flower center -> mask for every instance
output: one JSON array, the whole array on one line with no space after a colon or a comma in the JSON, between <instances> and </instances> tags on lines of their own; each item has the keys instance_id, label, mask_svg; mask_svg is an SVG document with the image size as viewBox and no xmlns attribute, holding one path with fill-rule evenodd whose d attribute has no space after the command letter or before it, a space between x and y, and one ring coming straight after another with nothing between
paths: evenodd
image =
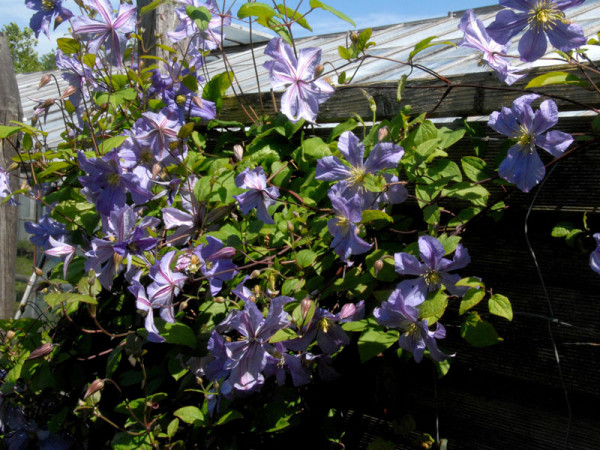
<instances>
[{"instance_id":1,"label":"flower center","mask_svg":"<svg viewBox=\"0 0 600 450\"><path fill-rule=\"evenodd\" d=\"M185 105L186 99L185 95L181 94L176 96L175 101L177 104L180 107Z\"/></svg>"},{"instance_id":2,"label":"flower center","mask_svg":"<svg viewBox=\"0 0 600 450\"><path fill-rule=\"evenodd\" d=\"M325 333L327 333L329 330L332 324L331 320L327 318L323 317L319 322L319 328Z\"/></svg>"},{"instance_id":3,"label":"flower center","mask_svg":"<svg viewBox=\"0 0 600 450\"><path fill-rule=\"evenodd\" d=\"M349 218L342 215L338 215L337 217L336 215L337 225L341 230L343 234L347 233L347 229L348 230L350 226L350 222Z\"/></svg>"},{"instance_id":4,"label":"flower center","mask_svg":"<svg viewBox=\"0 0 600 450\"><path fill-rule=\"evenodd\" d=\"M55 1L53 0L42 0L41 4L43 9L46 10L54 10L55 8Z\"/></svg>"},{"instance_id":5,"label":"flower center","mask_svg":"<svg viewBox=\"0 0 600 450\"><path fill-rule=\"evenodd\" d=\"M192 254L189 261L188 270L193 273L197 272L199 268L201 263L200 259L196 254Z\"/></svg>"},{"instance_id":6,"label":"flower center","mask_svg":"<svg viewBox=\"0 0 600 450\"><path fill-rule=\"evenodd\" d=\"M524 151L531 152L531 148L533 143L534 143L535 136L530 133L524 126L520 126L521 130L521 134L518 139L518 144L522 147L522 151Z\"/></svg>"},{"instance_id":7,"label":"flower center","mask_svg":"<svg viewBox=\"0 0 600 450\"><path fill-rule=\"evenodd\" d=\"M441 277L440 277L439 273L433 270L431 270L426 272L423 276L424 279L427 285L430 290L435 290L439 289L441 281Z\"/></svg>"},{"instance_id":8,"label":"flower center","mask_svg":"<svg viewBox=\"0 0 600 450\"><path fill-rule=\"evenodd\" d=\"M558 22L562 22L564 19L564 14L561 10L557 8L553 1L545 0L540 0L530 11L528 21L532 28L544 30L552 30Z\"/></svg>"},{"instance_id":9,"label":"flower center","mask_svg":"<svg viewBox=\"0 0 600 450\"><path fill-rule=\"evenodd\" d=\"M110 186L115 187L119 186L120 182L120 178L119 174L115 173L112 174L108 175L107 174L106 180L107 182Z\"/></svg>"},{"instance_id":10,"label":"flower center","mask_svg":"<svg viewBox=\"0 0 600 450\"><path fill-rule=\"evenodd\" d=\"M363 185L365 179L367 175L367 173L364 167L352 167L350 170L350 176L346 179L350 186Z\"/></svg>"}]
</instances>

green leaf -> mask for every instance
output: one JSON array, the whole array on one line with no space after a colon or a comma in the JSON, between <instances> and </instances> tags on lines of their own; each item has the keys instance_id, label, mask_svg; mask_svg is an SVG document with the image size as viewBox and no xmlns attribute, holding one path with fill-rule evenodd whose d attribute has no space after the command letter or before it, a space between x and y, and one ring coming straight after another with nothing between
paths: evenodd
<instances>
[{"instance_id":1,"label":"green leaf","mask_svg":"<svg viewBox=\"0 0 600 450\"><path fill-rule=\"evenodd\" d=\"M313 9L320 8L329 12L333 14L339 18L351 24L356 28L356 23L350 18L345 14L318 0L310 0L309 6Z\"/></svg>"},{"instance_id":2,"label":"green leaf","mask_svg":"<svg viewBox=\"0 0 600 450\"><path fill-rule=\"evenodd\" d=\"M169 0L153 0L151 3L145 6L140 9L140 16L142 16L152 11L168 1Z\"/></svg>"},{"instance_id":3,"label":"green leaf","mask_svg":"<svg viewBox=\"0 0 600 450\"><path fill-rule=\"evenodd\" d=\"M253 3L244 3L239 9L237 14L239 19L243 19L249 17L257 17L260 24L264 26L269 27L269 20L276 16L280 17L276 10L267 4L258 2Z\"/></svg>"},{"instance_id":4,"label":"green leaf","mask_svg":"<svg viewBox=\"0 0 600 450\"><path fill-rule=\"evenodd\" d=\"M482 289L474 288L470 288L465 294L462 299L460 305L459 310L459 314L463 314L478 304L485 296L485 291Z\"/></svg>"},{"instance_id":5,"label":"green leaf","mask_svg":"<svg viewBox=\"0 0 600 450\"><path fill-rule=\"evenodd\" d=\"M490 313L498 316L503 317L512 322L513 317L513 313L511 304L508 298L502 295L498 294L494 294L488 301L488 305Z\"/></svg>"},{"instance_id":6,"label":"green leaf","mask_svg":"<svg viewBox=\"0 0 600 450\"><path fill-rule=\"evenodd\" d=\"M387 221L389 223L393 223L393 219L388 214L383 211L379 210L364 210L362 214L362 219L361 223L366 224L374 221L381 220Z\"/></svg>"},{"instance_id":7,"label":"green leaf","mask_svg":"<svg viewBox=\"0 0 600 450\"><path fill-rule=\"evenodd\" d=\"M127 138L127 136L114 136L103 141L99 146L99 150L102 154L106 154L107 153L113 149L120 146Z\"/></svg>"},{"instance_id":8,"label":"green leaf","mask_svg":"<svg viewBox=\"0 0 600 450\"><path fill-rule=\"evenodd\" d=\"M328 141L331 142L345 132L354 130L358 125L357 121L352 118L340 123L334 127L332 131Z\"/></svg>"},{"instance_id":9,"label":"green leaf","mask_svg":"<svg viewBox=\"0 0 600 450\"><path fill-rule=\"evenodd\" d=\"M288 328L284 328L277 331L269 340L270 343L274 343L290 339L294 339L298 337L298 333Z\"/></svg>"},{"instance_id":10,"label":"green leaf","mask_svg":"<svg viewBox=\"0 0 600 450\"><path fill-rule=\"evenodd\" d=\"M243 419L243 414L236 410L229 410L224 414L217 420L216 425L223 425L237 419Z\"/></svg>"},{"instance_id":11,"label":"green leaf","mask_svg":"<svg viewBox=\"0 0 600 450\"><path fill-rule=\"evenodd\" d=\"M233 79L233 72L223 72L212 77L210 81L204 86L202 96L203 99L209 100L214 102L218 112L222 108L223 100L223 96L230 86ZM246 3L243 5L256 5L253 3Z\"/></svg>"},{"instance_id":12,"label":"green leaf","mask_svg":"<svg viewBox=\"0 0 600 450\"><path fill-rule=\"evenodd\" d=\"M133 449L144 450L150 450L153 448L152 443L149 436L145 433L138 436L123 432L118 432L114 437L111 442L111 446L113 450L129 450Z\"/></svg>"},{"instance_id":13,"label":"green leaf","mask_svg":"<svg viewBox=\"0 0 600 450\"><path fill-rule=\"evenodd\" d=\"M78 41L74 39L70 38L58 38L56 41L57 45L62 52L68 55L77 53L81 47Z\"/></svg>"},{"instance_id":14,"label":"green leaf","mask_svg":"<svg viewBox=\"0 0 600 450\"><path fill-rule=\"evenodd\" d=\"M8 126L0 126L0 139L3 139L8 137L18 132L22 129L22 127Z\"/></svg>"},{"instance_id":15,"label":"green leaf","mask_svg":"<svg viewBox=\"0 0 600 450\"><path fill-rule=\"evenodd\" d=\"M293 294L301 289L305 283L305 279L292 278L286 280L283 284L281 289L282 295L287 296L293 296Z\"/></svg>"},{"instance_id":16,"label":"green leaf","mask_svg":"<svg viewBox=\"0 0 600 450\"><path fill-rule=\"evenodd\" d=\"M178 322L173 323L156 321L155 324L156 325L160 335L165 338L166 342L173 344L182 345L186 346L192 349L195 349L197 344L195 333L190 327L182 323Z\"/></svg>"},{"instance_id":17,"label":"green leaf","mask_svg":"<svg viewBox=\"0 0 600 450\"><path fill-rule=\"evenodd\" d=\"M469 201L475 205L484 206L487 202L489 195L489 191L480 185L472 185L466 182L458 183L443 191L441 195L445 196L457 198Z\"/></svg>"},{"instance_id":18,"label":"green leaf","mask_svg":"<svg viewBox=\"0 0 600 450\"><path fill-rule=\"evenodd\" d=\"M426 300L418 307L419 311L419 315L422 320L427 320L428 325L430 326L436 323L444 314L447 306L448 305L447 296L441 289L437 291L429 294Z\"/></svg>"},{"instance_id":19,"label":"green leaf","mask_svg":"<svg viewBox=\"0 0 600 450\"><path fill-rule=\"evenodd\" d=\"M391 330L387 331L382 327L378 325L373 325L375 326L366 329L361 335L358 340L358 348L361 362L363 363L384 351L395 343L399 338L399 332L396 330Z\"/></svg>"},{"instance_id":20,"label":"green leaf","mask_svg":"<svg viewBox=\"0 0 600 450\"><path fill-rule=\"evenodd\" d=\"M186 406L176 410L173 414L184 422L190 424L194 424L197 422L201 424L206 420L204 415L200 409L194 406Z\"/></svg>"},{"instance_id":21,"label":"green leaf","mask_svg":"<svg viewBox=\"0 0 600 450\"><path fill-rule=\"evenodd\" d=\"M204 7L196 7L192 5L188 5L186 8L186 13L195 23L200 31L203 31L208 29L212 15L208 9Z\"/></svg>"},{"instance_id":22,"label":"green leaf","mask_svg":"<svg viewBox=\"0 0 600 450\"><path fill-rule=\"evenodd\" d=\"M63 161L52 161L45 170L38 174L37 173L38 178L43 178L54 173L55 172L68 167L71 167L71 163L70 163Z\"/></svg>"},{"instance_id":23,"label":"green leaf","mask_svg":"<svg viewBox=\"0 0 600 450\"><path fill-rule=\"evenodd\" d=\"M556 71L557 72L552 72L541 75L533 79L527 84L526 89L554 85L573 85L588 88L590 87L588 82L583 80L575 75L566 72Z\"/></svg>"},{"instance_id":24,"label":"green leaf","mask_svg":"<svg viewBox=\"0 0 600 450\"><path fill-rule=\"evenodd\" d=\"M99 304L95 298L88 295L85 295L73 293L48 293L44 298L44 300L49 306L54 307L64 302L67 303L79 302L94 305Z\"/></svg>"},{"instance_id":25,"label":"green leaf","mask_svg":"<svg viewBox=\"0 0 600 450\"><path fill-rule=\"evenodd\" d=\"M424 208L423 213L423 217L425 222L430 225L439 224L440 218L442 208L438 207L436 203L428 206Z\"/></svg>"},{"instance_id":26,"label":"green leaf","mask_svg":"<svg viewBox=\"0 0 600 450\"><path fill-rule=\"evenodd\" d=\"M167 428L167 434L169 438L172 438L176 433L179 427L179 419L175 418L169 424Z\"/></svg>"},{"instance_id":27,"label":"green leaf","mask_svg":"<svg viewBox=\"0 0 600 450\"><path fill-rule=\"evenodd\" d=\"M466 277L456 282L456 286L459 287L463 287L463 286L472 288L476 288L485 289L485 285L479 278L475 277Z\"/></svg>"},{"instance_id":28,"label":"green leaf","mask_svg":"<svg viewBox=\"0 0 600 450\"><path fill-rule=\"evenodd\" d=\"M198 91L198 81L196 75L195 75L191 73L187 75L181 80L185 87L186 87L191 91L195 93Z\"/></svg>"},{"instance_id":29,"label":"green leaf","mask_svg":"<svg viewBox=\"0 0 600 450\"><path fill-rule=\"evenodd\" d=\"M575 226L571 223L565 222L561 222L552 228L552 236L556 238L560 238L567 237L575 228Z\"/></svg>"},{"instance_id":30,"label":"green leaf","mask_svg":"<svg viewBox=\"0 0 600 450\"><path fill-rule=\"evenodd\" d=\"M502 341L491 323L482 320L476 312L471 312L465 321L461 326L461 336L470 344L475 347L485 347L490 346Z\"/></svg>"},{"instance_id":31,"label":"green leaf","mask_svg":"<svg viewBox=\"0 0 600 450\"><path fill-rule=\"evenodd\" d=\"M409 55L408 61L413 59L417 54L429 47L439 45L449 45L455 47L457 45L449 41L431 42L439 36L433 36L426 38L416 44L414 48Z\"/></svg>"},{"instance_id":32,"label":"green leaf","mask_svg":"<svg viewBox=\"0 0 600 450\"><path fill-rule=\"evenodd\" d=\"M313 31L309 24L304 16L297 11L283 5L284 4L280 4L276 6L281 14L287 16L288 19L291 19L304 28L310 30L308 31Z\"/></svg>"},{"instance_id":33,"label":"green leaf","mask_svg":"<svg viewBox=\"0 0 600 450\"><path fill-rule=\"evenodd\" d=\"M463 170L465 174L470 180L475 182L479 182L486 179L490 177L490 174L487 173L487 166L486 162L482 159L474 156L466 156L461 159L461 165Z\"/></svg>"},{"instance_id":34,"label":"green leaf","mask_svg":"<svg viewBox=\"0 0 600 450\"><path fill-rule=\"evenodd\" d=\"M314 262L317 256L316 253L311 250L306 249L298 252L296 256L297 263L301 268L305 268L311 266Z\"/></svg>"},{"instance_id":35,"label":"green leaf","mask_svg":"<svg viewBox=\"0 0 600 450\"><path fill-rule=\"evenodd\" d=\"M406 86L406 82L408 78L408 75L404 74L403 74L398 82L397 91L397 101L400 102L402 101L403 93Z\"/></svg>"},{"instance_id":36,"label":"green leaf","mask_svg":"<svg viewBox=\"0 0 600 450\"><path fill-rule=\"evenodd\" d=\"M350 332L360 332L365 330L371 323L368 319L363 319L363 320L351 322L346 322L341 324L341 326L345 331Z\"/></svg>"},{"instance_id":37,"label":"green leaf","mask_svg":"<svg viewBox=\"0 0 600 450\"><path fill-rule=\"evenodd\" d=\"M331 155L331 151L328 145L320 138L315 137L313 138L305 139L302 143L302 149L304 157L309 161L313 161Z\"/></svg>"}]
</instances>

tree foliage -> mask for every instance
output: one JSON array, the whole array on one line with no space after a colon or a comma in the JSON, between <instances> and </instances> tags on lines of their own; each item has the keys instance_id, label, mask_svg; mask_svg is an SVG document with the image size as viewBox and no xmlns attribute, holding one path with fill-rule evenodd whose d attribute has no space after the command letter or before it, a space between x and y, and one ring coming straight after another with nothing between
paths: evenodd
<instances>
[{"instance_id":1,"label":"tree foliage","mask_svg":"<svg viewBox=\"0 0 600 450\"><path fill-rule=\"evenodd\" d=\"M38 41L34 36L33 31L28 27L21 29L16 23L12 22L1 29L6 35L11 53L14 67L16 73L24 73L56 69L55 58L55 50L40 57L35 49Z\"/></svg>"}]
</instances>

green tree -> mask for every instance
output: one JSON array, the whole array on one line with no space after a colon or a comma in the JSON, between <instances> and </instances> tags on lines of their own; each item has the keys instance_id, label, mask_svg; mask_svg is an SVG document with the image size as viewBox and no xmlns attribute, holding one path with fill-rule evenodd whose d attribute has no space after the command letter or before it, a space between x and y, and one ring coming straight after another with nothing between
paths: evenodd
<instances>
[{"instance_id":1,"label":"green tree","mask_svg":"<svg viewBox=\"0 0 600 450\"><path fill-rule=\"evenodd\" d=\"M38 54L35 48L37 41L32 30L27 27L21 30L16 23L12 22L1 29L6 35L11 53L14 67L16 73L24 73L45 70L55 69L56 67L54 60L54 51L39 58Z\"/></svg>"}]
</instances>

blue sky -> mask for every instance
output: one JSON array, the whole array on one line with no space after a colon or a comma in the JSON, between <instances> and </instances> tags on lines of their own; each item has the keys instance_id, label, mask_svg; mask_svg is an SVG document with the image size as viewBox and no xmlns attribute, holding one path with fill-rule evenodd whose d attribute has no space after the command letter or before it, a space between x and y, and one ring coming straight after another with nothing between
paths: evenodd
<instances>
[{"instance_id":1,"label":"blue sky","mask_svg":"<svg viewBox=\"0 0 600 450\"><path fill-rule=\"evenodd\" d=\"M352 18L356 23L358 28L372 27L434 17L445 16L450 11L456 11L498 3L493 0L422 0L414 1L382 0L325 0L323 2L343 12ZM28 26L32 11L26 8L24 0L0 0L0 27L11 22L16 22L20 27ZM329 13L318 11L308 17L309 22L312 26L315 34L320 34L351 29L351 25L344 22ZM52 35L53 39L49 40L44 34L40 35L38 49L39 54L46 53L55 47L55 39L62 36L66 29L65 23ZM63 5L77 13L78 9L73 0L65 0ZM295 8L298 0L286 0L286 6ZM308 8L308 0L304 0L299 10L305 12ZM244 2L237 0L234 5L234 12ZM114 6L118 6L119 0L111 0ZM228 6L235 3L231 0L226 0ZM298 35L305 35L304 30L299 30ZM263 0L264 3L271 3L267 0ZM218 0L219 5L223 0Z\"/></svg>"}]
</instances>

